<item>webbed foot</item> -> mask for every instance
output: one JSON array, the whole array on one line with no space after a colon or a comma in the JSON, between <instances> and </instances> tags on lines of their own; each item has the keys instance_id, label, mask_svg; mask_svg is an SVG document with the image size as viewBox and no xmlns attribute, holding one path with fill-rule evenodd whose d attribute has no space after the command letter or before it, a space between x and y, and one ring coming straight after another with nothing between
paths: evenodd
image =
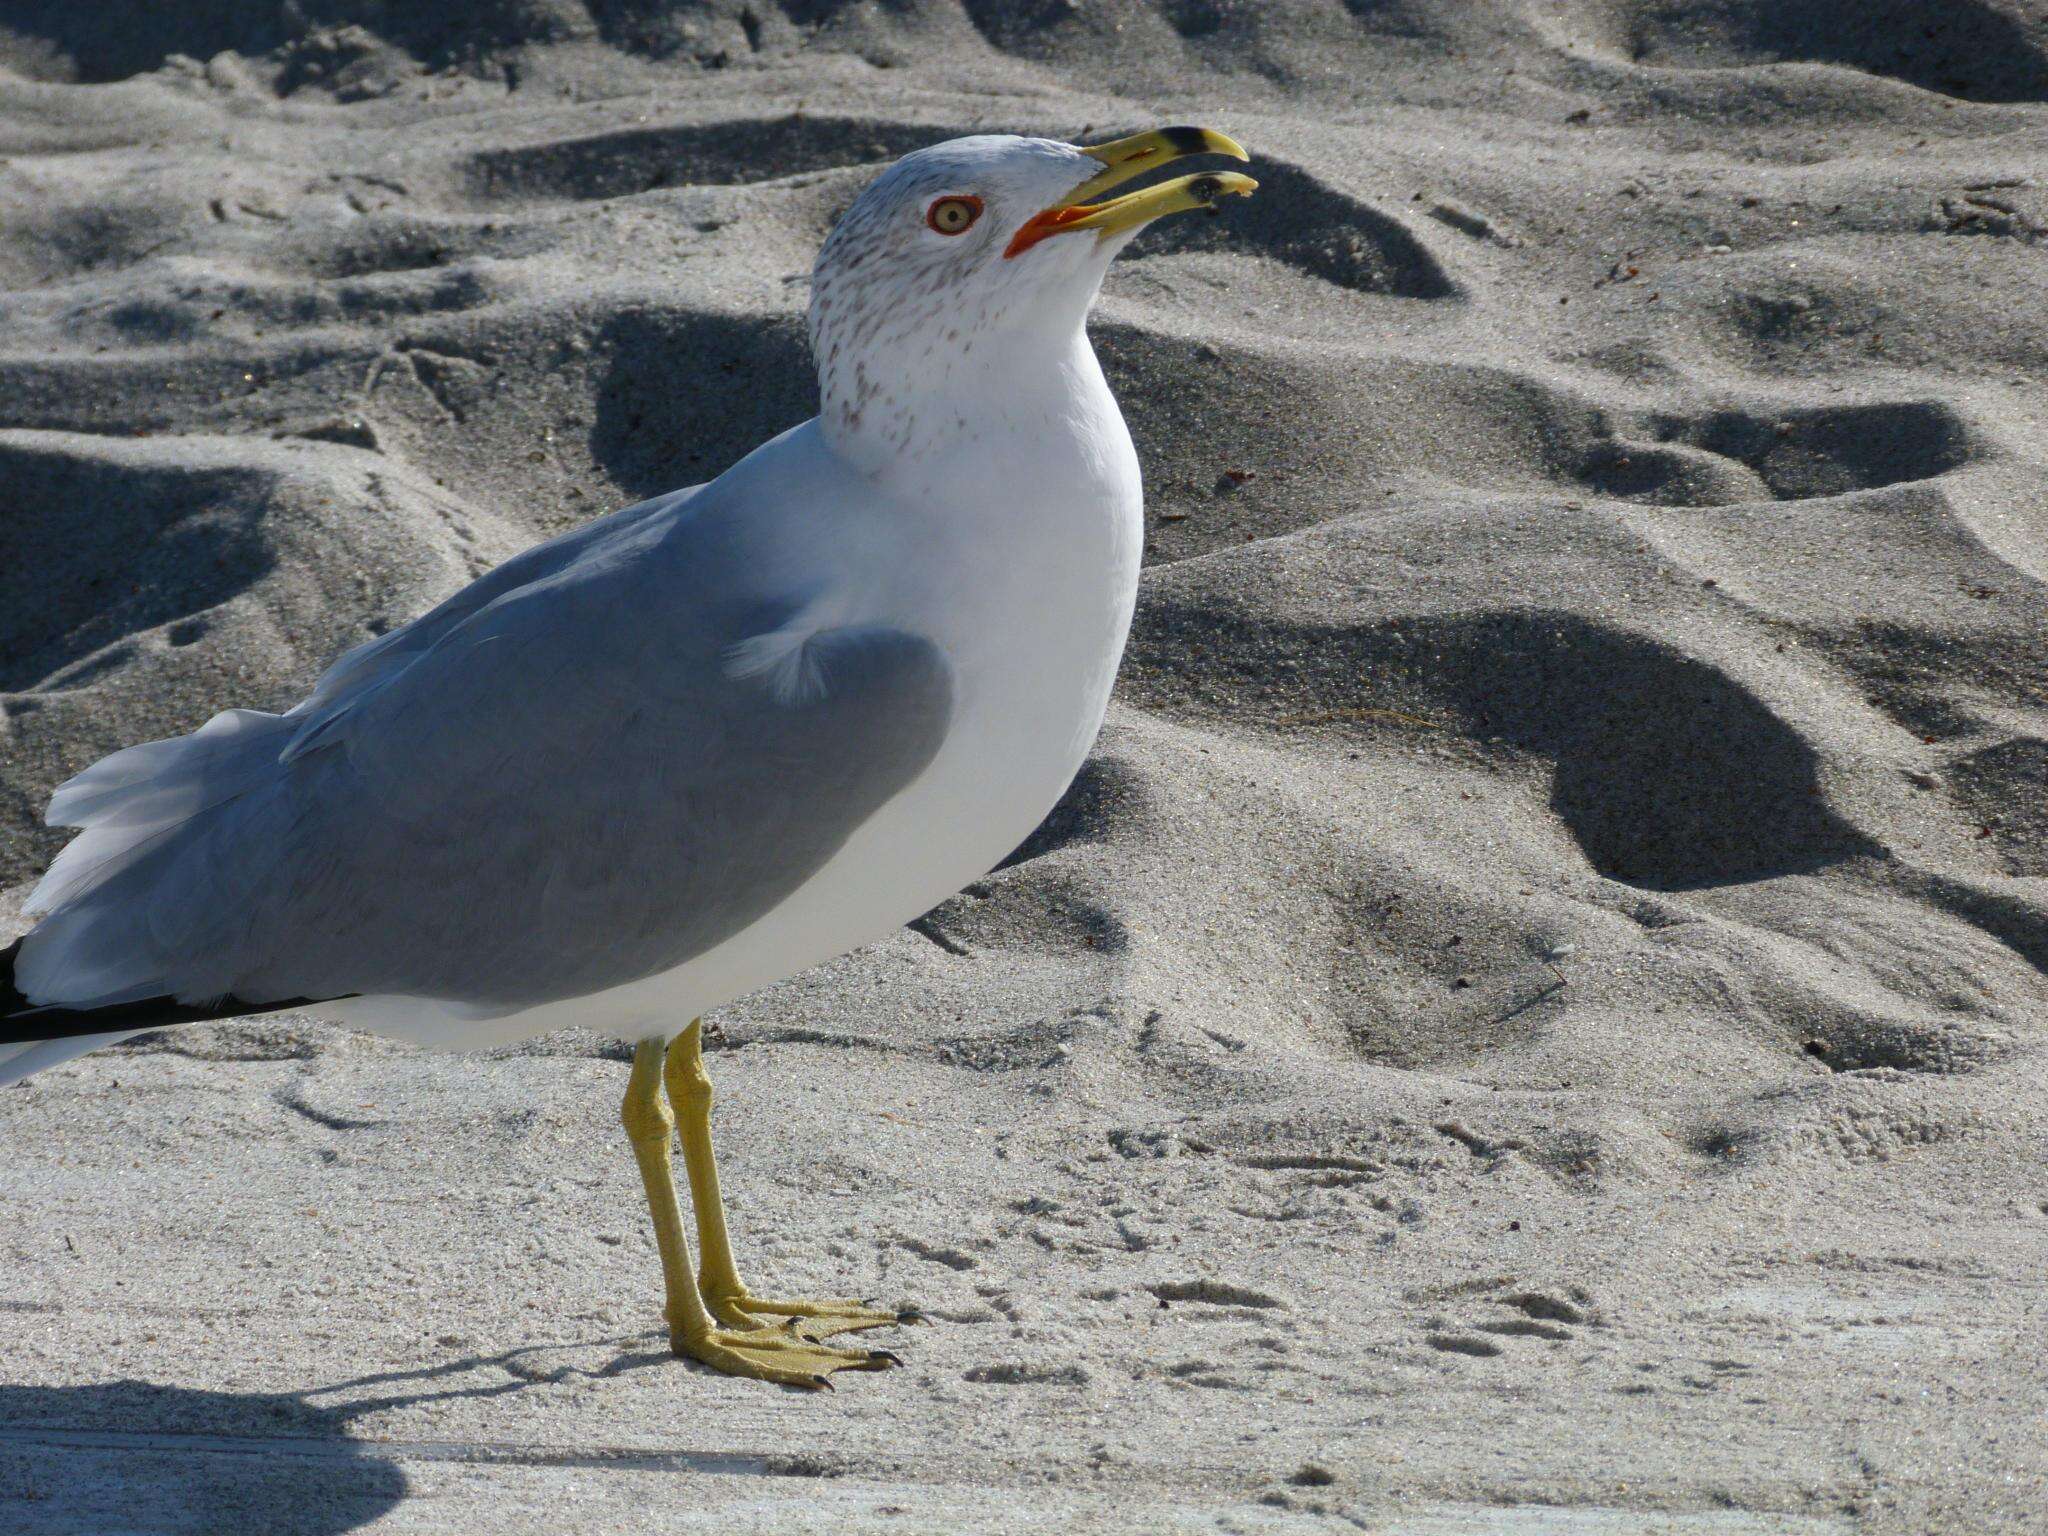
<instances>
[{"instance_id":1,"label":"webbed foot","mask_svg":"<svg viewBox=\"0 0 2048 1536\"><path fill-rule=\"evenodd\" d=\"M840 1348L823 1344L786 1326L767 1326L749 1330L711 1329L694 1338L681 1334L672 1335L671 1347L677 1356L692 1359L726 1375L812 1389L831 1387L830 1375L841 1370L883 1370L902 1363L889 1351Z\"/></svg>"},{"instance_id":2,"label":"webbed foot","mask_svg":"<svg viewBox=\"0 0 2048 1536\"><path fill-rule=\"evenodd\" d=\"M812 1341L870 1329L922 1322L922 1314L912 1308L900 1311L877 1307L871 1302L848 1300L778 1299L758 1297L746 1290L719 1292L706 1285L702 1290L707 1306L715 1317L728 1328L743 1331L781 1329Z\"/></svg>"}]
</instances>

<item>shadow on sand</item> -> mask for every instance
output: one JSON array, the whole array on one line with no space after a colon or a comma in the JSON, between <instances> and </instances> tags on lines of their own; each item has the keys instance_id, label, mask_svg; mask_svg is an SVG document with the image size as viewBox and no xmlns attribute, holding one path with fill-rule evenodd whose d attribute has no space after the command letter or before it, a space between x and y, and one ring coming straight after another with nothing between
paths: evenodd
<instances>
[{"instance_id":1,"label":"shadow on sand","mask_svg":"<svg viewBox=\"0 0 2048 1536\"><path fill-rule=\"evenodd\" d=\"M247 1530L271 1536L334 1536L371 1524L408 1496L406 1464L441 1461L759 1471L754 1459L683 1452L643 1455L451 1441L360 1440L349 1437L351 1423L369 1415L431 1401L504 1395L581 1372L573 1367L538 1369L521 1358L542 1353L535 1348L355 1379L298 1393L233 1393L130 1380L61 1387L0 1385L0 1529L23 1536L99 1536L115 1530L192 1536ZM635 1340L593 1375L609 1376L640 1367L675 1364L666 1350L637 1349Z\"/></svg>"}]
</instances>

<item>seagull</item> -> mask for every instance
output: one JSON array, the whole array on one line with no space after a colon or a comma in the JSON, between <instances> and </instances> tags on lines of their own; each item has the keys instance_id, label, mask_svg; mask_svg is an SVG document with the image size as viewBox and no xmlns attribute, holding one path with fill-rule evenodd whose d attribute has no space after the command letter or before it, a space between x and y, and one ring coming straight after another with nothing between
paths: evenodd
<instances>
[{"instance_id":1,"label":"seagull","mask_svg":"<svg viewBox=\"0 0 2048 1536\"><path fill-rule=\"evenodd\" d=\"M37 925L0 954L0 1085L147 1028L287 1009L445 1050L493 1047L572 1025L636 1042L621 1114L654 1220L672 1351L727 1375L797 1386L829 1386L833 1372L896 1364L893 1354L826 1341L916 1317L858 1301L762 1298L739 1278L720 1195L700 1034L703 1013L886 935L996 866L1055 806L1099 732L1133 613L1143 544L1140 465L1084 326L1110 260L1152 219L1250 194L1258 183L1235 171L1189 174L1103 199L1146 171L1189 156L1249 157L1220 132L1175 126L1084 148L1045 138L971 135L908 153L862 192L820 248L807 312L822 409L708 481L616 511L505 562L410 624L346 653L284 714L228 709L188 736L130 746L57 788L46 821L78 830L29 897ZM678 1138L693 1204L699 1263L693 1266L670 1157Z\"/></svg>"}]
</instances>

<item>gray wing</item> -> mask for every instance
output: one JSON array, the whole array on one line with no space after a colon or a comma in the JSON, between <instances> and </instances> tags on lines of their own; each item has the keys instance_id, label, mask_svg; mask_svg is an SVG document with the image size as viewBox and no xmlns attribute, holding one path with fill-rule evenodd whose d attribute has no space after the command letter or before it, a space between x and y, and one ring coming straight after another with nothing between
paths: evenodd
<instances>
[{"instance_id":1,"label":"gray wing","mask_svg":"<svg viewBox=\"0 0 2048 1536\"><path fill-rule=\"evenodd\" d=\"M784 624L806 596L749 590L747 552L678 518L649 518L463 606L434 637L298 724L285 751L257 731L267 769L60 903L23 948L44 996L113 997L150 985L186 1000L232 996L249 1001L391 992L513 1007L584 994L668 970L742 930L794 891L936 755L951 716L952 668L928 639L884 627L825 629L806 641L805 671L821 685L792 700L727 666L732 647Z\"/></svg>"},{"instance_id":2,"label":"gray wing","mask_svg":"<svg viewBox=\"0 0 2048 1536\"><path fill-rule=\"evenodd\" d=\"M287 756L425 654L490 602L561 572L657 516L672 515L703 487L689 487L609 514L520 553L466 586L414 621L346 652L322 674L308 698L282 716L248 710L227 710L190 735L139 744L103 758L59 787L47 808L47 825L86 829L63 853L27 903L29 912L53 912L132 862L144 845L214 806L256 787L273 772L279 754Z\"/></svg>"}]
</instances>

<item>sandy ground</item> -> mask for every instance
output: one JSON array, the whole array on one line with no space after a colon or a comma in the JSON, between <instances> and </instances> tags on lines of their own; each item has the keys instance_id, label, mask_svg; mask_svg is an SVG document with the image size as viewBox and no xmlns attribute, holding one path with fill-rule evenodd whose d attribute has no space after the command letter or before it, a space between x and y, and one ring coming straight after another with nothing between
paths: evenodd
<instances>
[{"instance_id":1,"label":"sandy ground","mask_svg":"<svg viewBox=\"0 0 2048 1536\"><path fill-rule=\"evenodd\" d=\"M283 706L339 648L403 620L533 538L716 469L812 408L799 322L815 242L880 162L931 139L983 128L1083 136L1195 120L1250 145L1264 190L1225 219L1160 226L1112 274L1094 332L1145 459L1151 566L1112 724L1068 801L1016 861L891 941L724 1012L712 1053L728 1192L756 1288L884 1295L926 1307L901 1369L813 1397L730 1383L663 1355L654 1254L616 1118L622 1052L575 1036L496 1058L439 1057L291 1019L148 1038L37 1077L0 1100L0 1519L8 1532L1383 1531L1437 1535L2048 1530L2048 189L2048 21L2024 0L1046 0L151 5L15 0L0 16L0 883L18 888L59 845L35 823L51 786L111 747L192 727L221 705Z\"/></svg>"}]
</instances>

